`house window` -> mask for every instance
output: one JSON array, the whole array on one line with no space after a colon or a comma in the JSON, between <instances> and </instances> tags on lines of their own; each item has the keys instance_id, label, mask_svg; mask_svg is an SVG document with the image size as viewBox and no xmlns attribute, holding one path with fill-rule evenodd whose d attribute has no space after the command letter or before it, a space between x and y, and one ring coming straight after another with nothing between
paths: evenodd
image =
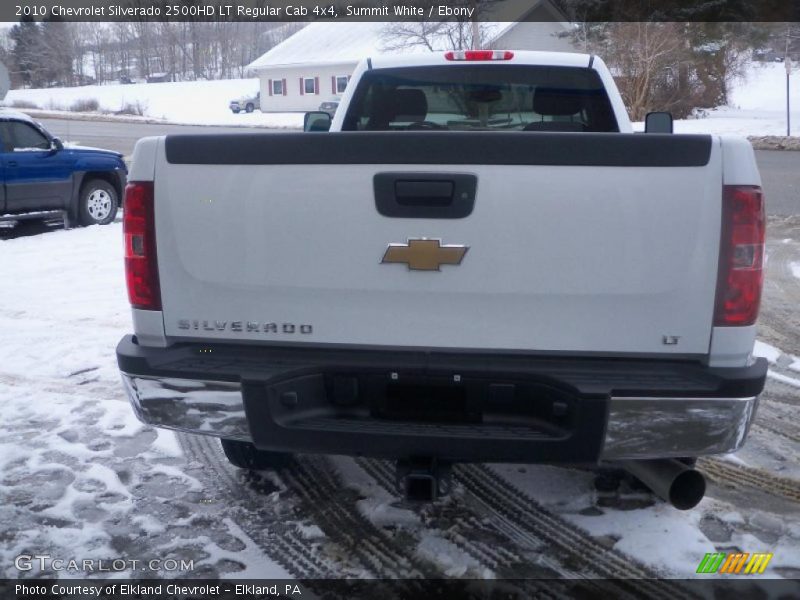
<instances>
[{"instance_id":1,"label":"house window","mask_svg":"<svg viewBox=\"0 0 800 600\"><path fill-rule=\"evenodd\" d=\"M348 76L336 76L336 93L343 93L346 89L349 78Z\"/></svg>"},{"instance_id":2,"label":"house window","mask_svg":"<svg viewBox=\"0 0 800 600\"><path fill-rule=\"evenodd\" d=\"M272 80L272 95L283 95L283 81L279 79L275 79L277 80Z\"/></svg>"},{"instance_id":3,"label":"house window","mask_svg":"<svg viewBox=\"0 0 800 600\"><path fill-rule=\"evenodd\" d=\"M304 86L304 94L315 94L315 78L304 78L303 84Z\"/></svg>"}]
</instances>

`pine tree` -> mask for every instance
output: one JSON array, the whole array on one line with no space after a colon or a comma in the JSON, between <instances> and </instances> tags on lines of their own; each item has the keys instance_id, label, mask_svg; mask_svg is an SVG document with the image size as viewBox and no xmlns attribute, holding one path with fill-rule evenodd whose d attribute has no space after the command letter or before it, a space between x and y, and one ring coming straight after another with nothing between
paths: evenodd
<instances>
[{"instance_id":1,"label":"pine tree","mask_svg":"<svg viewBox=\"0 0 800 600\"><path fill-rule=\"evenodd\" d=\"M25 85L37 87L43 84L44 79L41 67L42 41L41 32L38 25L34 22L33 17L22 17L19 24L13 27L10 34L13 42L12 54L14 59L14 70L18 73L21 80Z\"/></svg>"}]
</instances>

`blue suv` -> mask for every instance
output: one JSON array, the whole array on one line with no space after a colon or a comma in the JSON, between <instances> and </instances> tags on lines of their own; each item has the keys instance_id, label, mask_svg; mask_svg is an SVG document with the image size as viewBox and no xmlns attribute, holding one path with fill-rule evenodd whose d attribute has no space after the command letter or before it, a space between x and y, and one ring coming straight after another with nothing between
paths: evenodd
<instances>
[{"instance_id":1,"label":"blue suv","mask_svg":"<svg viewBox=\"0 0 800 600\"><path fill-rule=\"evenodd\" d=\"M0 111L0 177L3 185L0 189L0 218L4 220L17 220L63 216L67 224L89 225L110 223L114 220L126 183L127 170L120 153L92 148L65 147L59 139L51 135L39 124L25 114L11 111Z\"/></svg>"}]
</instances>

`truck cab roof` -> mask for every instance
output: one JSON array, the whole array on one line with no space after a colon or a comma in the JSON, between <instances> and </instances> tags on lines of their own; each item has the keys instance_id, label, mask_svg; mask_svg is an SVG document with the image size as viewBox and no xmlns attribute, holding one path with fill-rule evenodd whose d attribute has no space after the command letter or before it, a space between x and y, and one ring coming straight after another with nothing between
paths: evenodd
<instances>
[{"instance_id":1,"label":"truck cab roof","mask_svg":"<svg viewBox=\"0 0 800 600\"><path fill-rule=\"evenodd\" d=\"M24 113L17 111L13 109L5 108L0 108L0 120L14 119L16 120L27 121L25 122L36 124L36 121L28 115Z\"/></svg>"},{"instance_id":2,"label":"truck cab roof","mask_svg":"<svg viewBox=\"0 0 800 600\"><path fill-rule=\"evenodd\" d=\"M580 53L534 51L523 51L511 50L512 58L490 61L506 64L549 66L584 67L591 67L596 59L592 55ZM386 68L456 64L463 61L446 59L447 52L440 51L430 53L406 55L401 54L381 55L363 60L372 68Z\"/></svg>"}]
</instances>

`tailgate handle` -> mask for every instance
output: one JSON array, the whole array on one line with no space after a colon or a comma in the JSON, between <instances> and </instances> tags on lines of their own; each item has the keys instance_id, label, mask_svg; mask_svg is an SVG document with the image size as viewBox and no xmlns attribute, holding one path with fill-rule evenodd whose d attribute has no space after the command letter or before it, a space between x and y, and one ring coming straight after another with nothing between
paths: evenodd
<instances>
[{"instance_id":1,"label":"tailgate handle","mask_svg":"<svg viewBox=\"0 0 800 600\"><path fill-rule=\"evenodd\" d=\"M376 174L373 179L376 208L380 214L388 217L411 218L462 218L470 215L474 207L477 179L476 175L461 173L412 173L408 172L400 173L385 172Z\"/></svg>"},{"instance_id":2,"label":"tailgate handle","mask_svg":"<svg viewBox=\"0 0 800 600\"><path fill-rule=\"evenodd\" d=\"M443 206L451 203L453 199L454 181L430 180L397 180L395 183L395 195L398 203L406 205L428 205Z\"/></svg>"}]
</instances>

